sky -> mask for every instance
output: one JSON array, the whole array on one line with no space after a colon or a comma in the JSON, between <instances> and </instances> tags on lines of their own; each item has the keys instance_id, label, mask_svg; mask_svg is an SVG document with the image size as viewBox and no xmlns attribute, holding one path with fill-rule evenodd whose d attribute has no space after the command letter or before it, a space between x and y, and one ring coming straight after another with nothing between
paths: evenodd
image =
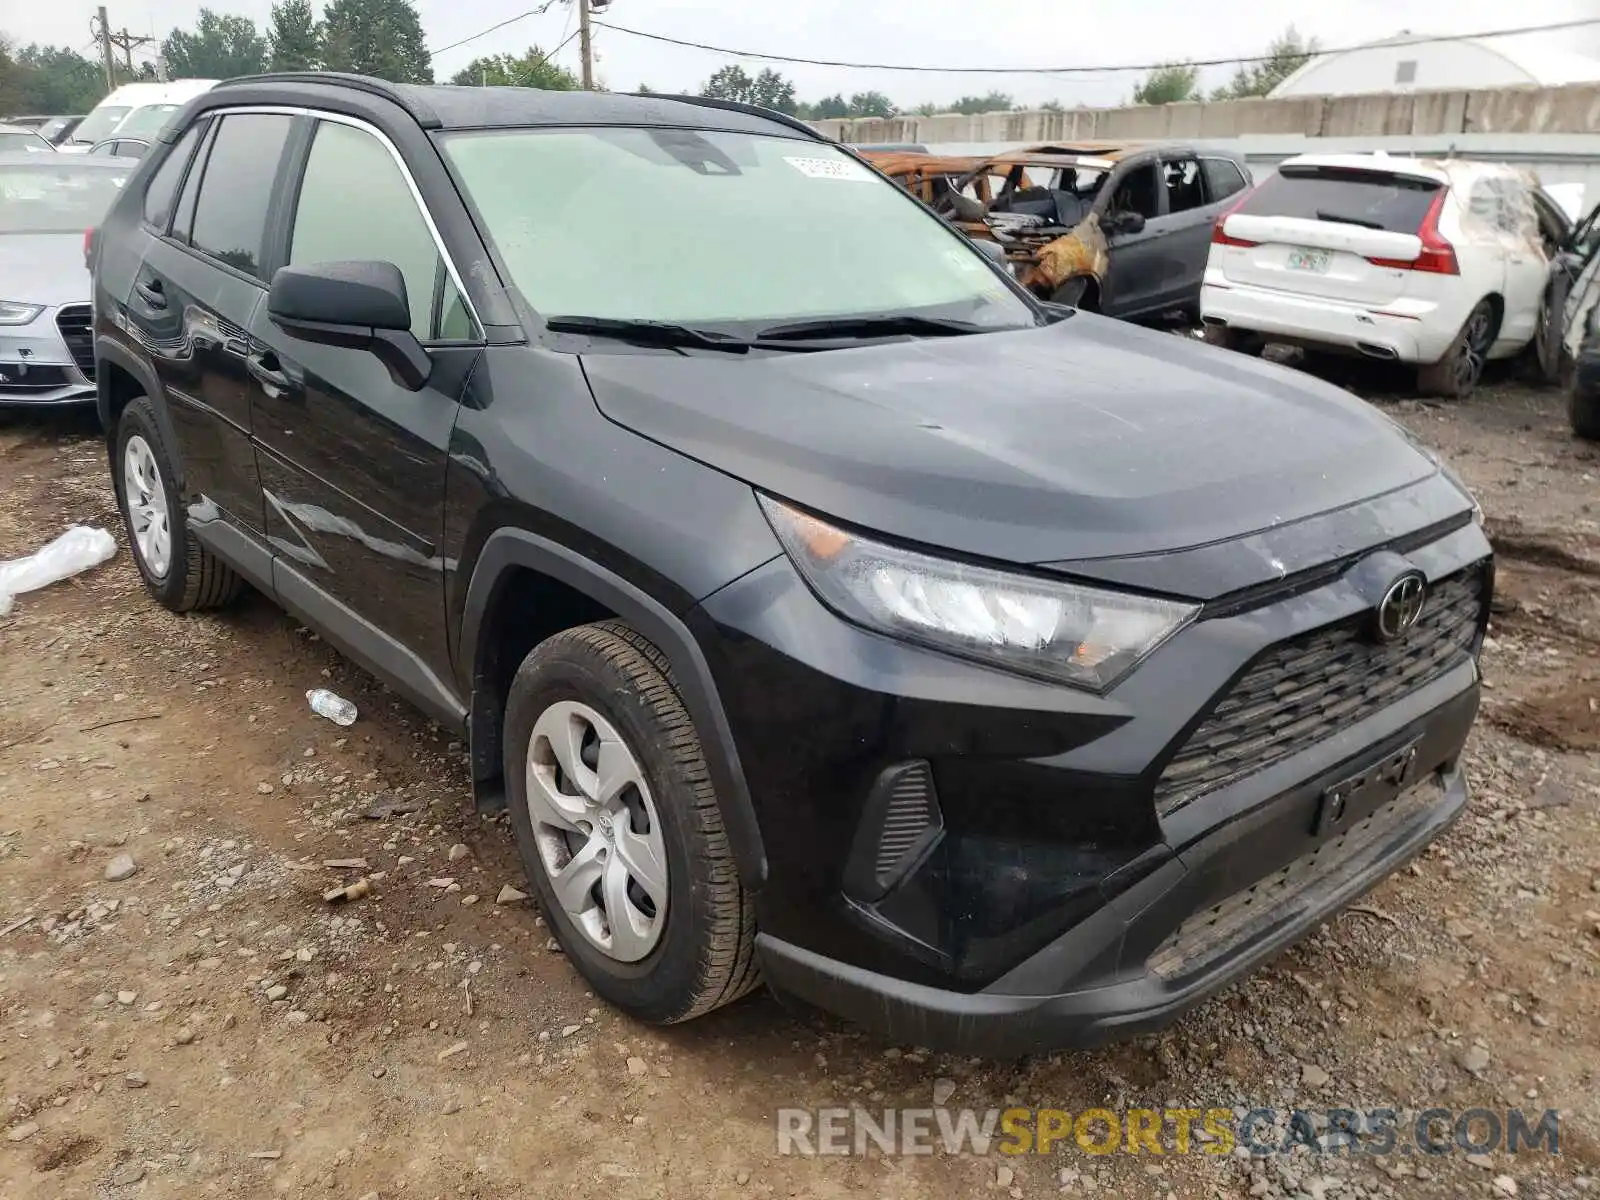
<instances>
[{"instance_id":1,"label":"sky","mask_svg":"<svg viewBox=\"0 0 1600 1200\"><path fill-rule=\"evenodd\" d=\"M1467 33L1600 16L1600 0L1456 0L1448 6L1430 0L1215 0L1128 0L1091 6L1039 0L1017 4L973 3L969 0L758 0L682 2L678 0L612 0L603 20L707 44L807 57L938 66L1101 66L1258 53L1290 23L1326 47L1343 47L1408 31L1414 35ZM1024 104L1058 100L1069 106L1126 103L1139 73L1107 73L1073 76L924 74L759 63L596 29L597 77L612 90L631 90L643 83L659 91L695 91L715 69L736 60L752 73L769 64L796 82L798 99L811 100L836 92L879 90L904 108L1000 89ZM0 0L0 34L21 45L34 41L92 50L89 21L96 5L85 0ZM478 55L554 47L577 23L570 3L556 0L551 8L435 56L435 78L446 79ZM444 46L536 6L544 0L416 0L430 49ZM191 26L201 5L193 0L110 0L111 26L163 38L174 26ZM1600 56L1599 26L1547 39L1546 44ZM213 0L210 7L250 17L265 29L271 0ZM577 73L576 37L556 57ZM1215 67L1202 77L1206 87L1223 83L1232 69Z\"/></svg>"}]
</instances>

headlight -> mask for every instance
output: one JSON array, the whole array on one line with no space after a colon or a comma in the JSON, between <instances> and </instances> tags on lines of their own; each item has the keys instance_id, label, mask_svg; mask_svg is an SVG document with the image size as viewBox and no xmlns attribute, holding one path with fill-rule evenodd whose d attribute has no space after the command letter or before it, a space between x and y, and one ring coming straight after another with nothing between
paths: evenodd
<instances>
[{"instance_id":1,"label":"headlight","mask_svg":"<svg viewBox=\"0 0 1600 1200\"><path fill-rule=\"evenodd\" d=\"M36 318L43 310L44 306L10 301L0 301L0 325L10 326L27 324Z\"/></svg>"},{"instance_id":2,"label":"headlight","mask_svg":"<svg viewBox=\"0 0 1600 1200\"><path fill-rule=\"evenodd\" d=\"M1108 688L1198 612L1197 606L999 571L935 557L859 537L763 495L762 507L793 563L823 601L847 620L886 634L1013 671L1100 691Z\"/></svg>"}]
</instances>

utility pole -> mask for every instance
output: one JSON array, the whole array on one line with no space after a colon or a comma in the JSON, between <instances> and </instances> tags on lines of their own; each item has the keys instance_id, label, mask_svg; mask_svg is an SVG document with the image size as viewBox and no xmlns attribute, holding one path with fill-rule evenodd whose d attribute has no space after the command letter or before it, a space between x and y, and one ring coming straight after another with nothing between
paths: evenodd
<instances>
[{"instance_id":1,"label":"utility pole","mask_svg":"<svg viewBox=\"0 0 1600 1200\"><path fill-rule=\"evenodd\" d=\"M125 26L120 33L108 36L108 41L123 50L126 71L131 75L134 69L132 58L132 50L154 42L154 38L131 35Z\"/></svg>"},{"instance_id":2,"label":"utility pole","mask_svg":"<svg viewBox=\"0 0 1600 1200\"><path fill-rule=\"evenodd\" d=\"M113 56L113 48L106 6L98 6L95 19L91 21L91 29L101 49L106 85L108 90L115 88L115 66Z\"/></svg>"},{"instance_id":3,"label":"utility pole","mask_svg":"<svg viewBox=\"0 0 1600 1200\"><path fill-rule=\"evenodd\" d=\"M582 86L584 90L593 90L593 71L590 14L590 0L577 0L579 11L579 26Z\"/></svg>"}]
</instances>

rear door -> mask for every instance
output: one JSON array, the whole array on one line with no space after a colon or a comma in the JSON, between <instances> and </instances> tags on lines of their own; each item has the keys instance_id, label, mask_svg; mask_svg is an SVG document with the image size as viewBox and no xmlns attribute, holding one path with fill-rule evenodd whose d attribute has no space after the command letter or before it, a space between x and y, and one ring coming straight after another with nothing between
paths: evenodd
<instances>
[{"instance_id":1,"label":"rear door","mask_svg":"<svg viewBox=\"0 0 1600 1200\"><path fill-rule=\"evenodd\" d=\"M269 539L279 557L274 570L285 566L423 663L439 680L451 678L444 618L443 560L440 553L448 447L463 381L479 353L479 329L463 301L408 175L388 141L364 125L326 116L308 121L300 157L304 167L290 183L281 246L286 265L373 259L396 264L404 278L413 317L412 332L431 349L432 378L417 392L399 385L371 352L296 340L272 322L263 304L250 327L249 370L253 373L252 404Z\"/></svg>"},{"instance_id":2,"label":"rear door","mask_svg":"<svg viewBox=\"0 0 1600 1200\"><path fill-rule=\"evenodd\" d=\"M183 464L185 490L199 499L201 513L224 516L240 527L259 533L263 526L260 488L251 436L250 379L246 371L247 331L265 294L262 260L268 222L292 118L281 113L226 113L192 129L163 164L158 179L194 138L201 145L188 168L172 215L145 213L162 221L137 272L126 305L129 330L144 346L165 390Z\"/></svg>"},{"instance_id":3,"label":"rear door","mask_svg":"<svg viewBox=\"0 0 1600 1200\"><path fill-rule=\"evenodd\" d=\"M1488 175L1473 182L1468 205L1473 215L1490 223L1501 250L1501 267L1504 271L1503 299L1505 305L1497 340L1519 348L1532 340L1543 316L1550 268L1541 239L1537 212L1529 189L1519 177L1507 175Z\"/></svg>"},{"instance_id":4,"label":"rear door","mask_svg":"<svg viewBox=\"0 0 1600 1200\"><path fill-rule=\"evenodd\" d=\"M1443 186L1438 180L1387 170L1288 164L1260 184L1222 223L1218 262L1229 282L1367 305L1391 303L1406 292L1412 266L1423 253L1422 228Z\"/></svg>"},{"instance_id":5,"label":"rear door","mask_svg":"<svg viewBox=\"0 0 1600 1200\"><path fill-rule=\"evenodd\" d=\"M1221 205L1220 198L1213 195L1198 157L1191 154L1162 155L1161 170L1165 189L1168 233L1163 242L1163 256L1165 271L1163 303L1172 307L1198 309L1200 290L1210 249L1212 228Z\"/></svg>"}]
</instances>

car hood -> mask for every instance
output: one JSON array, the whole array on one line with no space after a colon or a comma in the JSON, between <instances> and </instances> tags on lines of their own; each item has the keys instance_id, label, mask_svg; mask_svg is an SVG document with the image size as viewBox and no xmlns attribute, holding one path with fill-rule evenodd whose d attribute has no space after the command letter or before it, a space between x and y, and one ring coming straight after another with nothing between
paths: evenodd
<instances>
[{"instance_id":1,"label":"car hood","mask_svg":"<svg viewBox=\"0 0 1600 1200\"><path fill-rule=\"evenodd\" d=\"M91 295L91 280L84 261L83 236L79 234L0 234L0 299L53 306L70 303L88 303Z\"/></svg>"},{"instance_id":2,"label":"car hood","mask_svg":"<svg viewBox=\"0 0 1600 1200\"><path fill-rule=\"evenodd\" d=\"M1437 468L1375 410L1342 390L1286 368L1103 318L1079 314L1052 326L993 334L903 341L824 352L769 355L586 353L583 361L598 407L619 424L778 496L853 526L974 556L1023 563L1146 554L1236 538L1372 498L1433 474Z\"/></svg>"}]
</instances>

